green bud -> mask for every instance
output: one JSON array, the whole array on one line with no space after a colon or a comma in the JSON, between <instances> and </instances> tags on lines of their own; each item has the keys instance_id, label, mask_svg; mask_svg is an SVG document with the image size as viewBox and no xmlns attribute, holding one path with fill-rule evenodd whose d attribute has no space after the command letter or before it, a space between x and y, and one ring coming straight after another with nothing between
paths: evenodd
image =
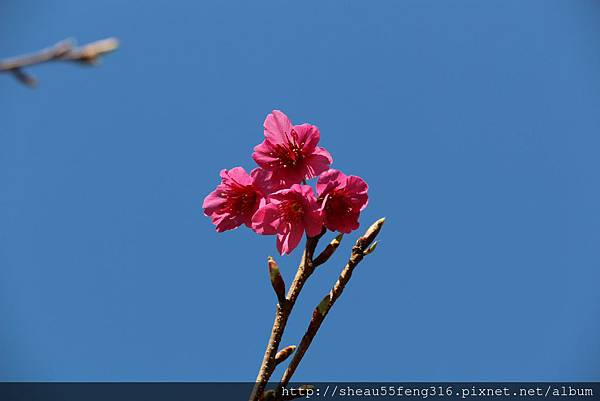
<instances>
[{"instance_id":1,"label":"green bud","mask_svg":"<svg viewBox=\"0 0 600 401\"><path fill-rule=\"evenodd\" d=\"M316 309L320 315L324 316L328 311L330 307L331 296L331 292L325 296L317 306Z\"/></svg>"},{"instance_id":2,"label":"green bud","mask_svg":"<svg viewBox=\"0 0 600 401\"><path fill-rule=\"evenodd\" d=\"M363 253L364 255L368 255L373 252L376 248L378 244L378 241L374 241Z\"/></svg>"}]
</instances>

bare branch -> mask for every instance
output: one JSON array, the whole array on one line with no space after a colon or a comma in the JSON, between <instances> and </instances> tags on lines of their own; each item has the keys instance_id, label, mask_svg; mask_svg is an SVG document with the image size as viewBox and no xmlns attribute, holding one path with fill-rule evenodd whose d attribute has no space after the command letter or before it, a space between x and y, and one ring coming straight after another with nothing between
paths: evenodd
<instances>
[{"instance_id":1,"label":"bare branch","mask_svg":"<svg viewBox=\"0 0 600 401\"><path fill-rule=\"evenodd\" d=\"M352 250L350 258L330 292L323 299L315 309L308 327L290 363L287 368L275 393L281 395L281 390L289 383L295 371L318 331L332 306L341 295L344 289L351 277L354 269L362 260L367 255L371 253L375 249L376 243L370 247L386 220L382 218L375 222L367 231L364 235L357 240Z\"/></svg>"},{"instance_id":2,"label":"bare branch","mask_svg":"<svg viewBox=\"0 0 600 401\"><path fill-rule=\"evenodd\" d=\"M27 54L4 60L0 60L0 72L11 73L21 82L26 85L32 87L38 83L35 77L25 72L23 68L53 61L61 61L72 62L84 65L96 65L102 56L117 49L119 45L117 38L109 38L97 41L76 48L75 41L68 39L62 41L50 47L31 54Z\"/></svg>"},{"instance_id":3,"label":"bare branch","mask_svg":"<svg viewBox=\"0 0 600 401\"><path fill-rule=\"evenodd\" d=\"M306 238L306 246L299 266L295 277L289 289L285 300L277 304L276 314L271 333L263 359L257 376L255 385L249 399L251 401L256 401L261 400L266 386L276 366L276 355L289 317L296 301L306 281L314 271L313 258L314 252L319 240L325 232L325 228L318 236Z\"/></svg>"}]
</instances>

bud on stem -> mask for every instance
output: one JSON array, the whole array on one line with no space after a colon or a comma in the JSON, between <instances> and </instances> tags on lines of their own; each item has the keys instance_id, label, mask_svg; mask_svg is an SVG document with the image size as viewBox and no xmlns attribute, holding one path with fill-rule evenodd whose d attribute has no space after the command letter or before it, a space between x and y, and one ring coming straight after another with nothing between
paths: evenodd
<instances>
[{"instance_id":1,"label":"bud on stem","mask_svg":"<svg viewBox=\"0 0 600 401\"><path fill-rule=\"evenodd\" d=\"M287 347L278 352L275 357L275 364L277 365L283 362L295 351L296 347L295 345L291 345Z\"/></svg>"},{"instance_id":2,"label":"bud on stem","mask_svg":"<svg viewBox=\"0 0 600 401\"><path fill-rule=\"evenodd\" d=\"M334 238L318 256L314 259L313 264L315 267L320 265L326 262L333 254L339 246L344 235L340 233Z\"/></svg>"},{"instance_id":3,"label":"bud on stem","mask_svg":"<svg viewBox=\"0 0 600 401\"><path fill-rule=\"evenodd\" d=\"M368 255L373 252L376 248L378 243L378 241L374 241L363 253L364 256Z\"/></svg>"},{"instance_id":4,"label":"bud on stem","mask_svg":"<svg viewBox=\"0 0 600 401\"><path fill-rule=\"evenodd\" d=\"M285 301L285 292L286 290L284 281L280 273L279 268L277 264L273 258L269 256L268 261L269 275L271 283L281 306Z\"/></svg>"},{"instance_id":5,"label":"bud on stem","mask_svg":"<svg viewBox=\"0 0 600 401\"><path fill-rule=\"evenodd\" d=\"M317 306L315 310L315 312L321 315L322 316L326 315L330 307L331 307L332 295L331 293L328 293L321 301Z\"/></svg>"},{"instance_id":6,"label":"bud on stem","mask_svg":"<svg viewBox=\"0 0 600 401\"><path fill-rule=\"evenodd\" d=\"M358 240L358 242L363 250L368 248L367 247L371 244L378 234L382 227L385 221L385 218L381 218L371 225L364 235Z\"/></svg>"}]
</instances>

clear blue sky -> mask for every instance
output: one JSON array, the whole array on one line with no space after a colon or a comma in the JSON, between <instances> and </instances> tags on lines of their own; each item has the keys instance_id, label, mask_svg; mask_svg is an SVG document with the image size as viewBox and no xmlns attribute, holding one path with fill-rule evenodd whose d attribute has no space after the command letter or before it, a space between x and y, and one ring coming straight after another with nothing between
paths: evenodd
<instances>
[{"instance_id":1,"label":"clear blue sky","mask_svg":"<svg viewBox=\"0 0 600 401\"><path fill-rule=\"evenodd\" d=\"M202 198L216 186L219 169L238 165L252 169L251 149L262 140L261 122L270 110L280 107L296 122L310 122L321 127L322 143L333 155L335 168L362 176L370 185L370 203L362 218L362 228L381 216L387 217L380 248L362 264L323 327L296 375L301 380L600 380L600 191L598 176L600 169L600 8L595 1L243 1L47 1L20 0L0 4L0 55L7 56L37 49L69 36L85 42L113 35L122 39L122 48L95 69L56 64L30 70L41 79L38 90L29 90L7 76L0 76L0 380L254 380L273 318L275 299L267 280L266 257L275 253L275 241L243 229L218 235L201 211ZM290 322L283 344L298 343L311 311L336 278L356 234L347 239L332 263L312 278ZM290 281L300 255L278 258L284 275Z\"/></svg>"}]
</instances>

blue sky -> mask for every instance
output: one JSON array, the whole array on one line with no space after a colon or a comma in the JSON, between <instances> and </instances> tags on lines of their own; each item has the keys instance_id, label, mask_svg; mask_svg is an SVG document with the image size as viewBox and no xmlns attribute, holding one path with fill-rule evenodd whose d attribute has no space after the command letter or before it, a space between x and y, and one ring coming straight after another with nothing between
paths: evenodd
<instances>
[{"instance_id":1,"label":"blue sky","mask_svg":"<svg viewBox=\"0 0 600 401\"><path fill-rule=\"evenodd\" d=\"M217 235L199 205L218 182L218 170L239 165L252 169L251 149L262 140L261 122L274 107L285 111L295 123L309 122L321 127L321 144L332 153L336 169L362 176L370 184L370 202L362 217L362 229L381 216L387 217L379 248L361 264L342 298L335 306L296 374L297 380L599 380L600 376L600 293L598 151L600 144L600 9L595 1L306 1L219 1L5 1L0 7L0 55L7 56L38 49L70 36L84 42L117 35L123 47L95 69L56 64L30 69L41 81L34 92L8 77L0 77L0 311L0 380L254 380L273 319L275 299L267 279L266 257L275 254L275 238L256 236L245 228ZM283 344L297 343L307 325L310 311L331 287L357 234L348 236L332 262L310 280L290 321ZM291 280L300 255L277 258L286 280Z\"/></svg>"}]
</instances>

